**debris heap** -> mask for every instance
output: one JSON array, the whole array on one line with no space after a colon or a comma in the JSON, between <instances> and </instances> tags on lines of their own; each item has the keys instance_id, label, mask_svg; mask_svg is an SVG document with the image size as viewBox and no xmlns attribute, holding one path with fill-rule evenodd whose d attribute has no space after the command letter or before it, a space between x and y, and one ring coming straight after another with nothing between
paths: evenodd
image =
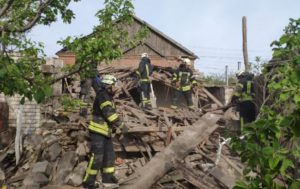
<instances>
[{"instance_id":1,"label":"debris heap","mask_svg":"<svg viewBox=\"0 0 300 189\"><path fill-rule=\"evenodd\" d=\"M120 137L114 137L114 147L117 154L116 165L116 175L120 180L120 188L232 188L236 180L242 175L242 165L237 157L232 156L223 136L226 129L226 122L223 118L224 112L220 109L224 106L220 101L199 84L194 91L196 108L189 110L185 107L174 110L166 106L151 110L143 110L139 107L136 92L138 82L134 75L134 69L119 69L108 67L99 71L103 74L109 73L115 75L121 82L120 90L114 96L118 112L123 118L125 124L128 128L128 132ZM87 128L89 117L80 117L78 108L71 111L60 110L45 120L39 129L24 138L22 155L18 165L15 164L15 152L13 143L0 152L0 180L12 187L19 188L40 188L52 185L56 186L69 185L76 187L80 187L87 164L89 151L89 141ZM154 67L153 82L159 83L171 93L173 89L170 80L172 72L167 68ZM68 90L73 97L79 96L71 83Z\"/></svg>"}]
</instances>

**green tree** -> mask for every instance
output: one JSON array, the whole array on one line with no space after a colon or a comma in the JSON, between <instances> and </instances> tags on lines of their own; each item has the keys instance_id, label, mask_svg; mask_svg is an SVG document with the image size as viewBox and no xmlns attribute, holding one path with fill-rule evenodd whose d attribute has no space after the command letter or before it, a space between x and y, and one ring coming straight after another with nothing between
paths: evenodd
<instances>
[{"instance_id":1,"label":"green tree","mask_svg":"<svg viewBox=\"0 0 300 189\"><path fill-rule=\"evenodd\" d=\"M205 84L214 85L226 85L225 76L224 74L213 73L213 74L208 75L204 77L204 82ZM235 74L236 73L230 72L228 75L228 82L230 86L235 85L237 81Z\"/></svg>"},{"instance_id":2,"label":"green tree","mask_svg":"<svg viewBox=\"0 0 300 189\"><path fill-rule=\"evenodd\" d=\"M250 70L253 74L258 75L260 75L264 66L266 63L266 61L262 60L263 59L259 56L257 56L255 57L255 61L254 63L250 63L250 68L251 68Z\"/></svg>"},{"instance_id":3,"label":"green tree","mask_svg":"<svg viewBox=\"0 0 300 189\"><path fill-rule=\"evenodd\" d=\"M266 98L267 102L262 106L258 119L253 123L247 125L242 129L243 139L235 138L232 142L232 146L235 151L239 153L241 159L246 165L244 172L244 179L236 184L235 189L269 189L288 188L295 189L300 188L299 175L299 161L300 153L299 149L300 125L300 36L300 19L290 19L290 24L284 29L285 33L279 40L272 43L273 49L273 57L272 64L267 65L263 72L267 78L269 78L267 87L269 96Z\"/></svg>"},{"instance_id":4,"label":"green tree","mask_svg":"<svg viewBox=\"0 0 300 189\"><path fill-rule=\"evenodd\" d=\"M51 89L50 85L57 81L46 77L41 73L40 67L45 61L45 55L43 51L43 44L30 40L27 36L28 32L35 26L40 25L49 25L54 22L60 17L66 23L70 23L75 17L73 11L68 8L71 2L77 2L77 0L0 0L0 91L7 95L12 95L17 93L23 96L23 102L26 96L30 100L34 99L40 102L47 96L51 96ZM86 38L82 36L70 38L69 37L59 42L76 54L76 64L69 69L65 76L68 76L78 72L88 72L93 62L100 63L98 62L109 61L117 58L122 55L122 48L132 45L140 40L147 33L142 30L132 37L129 36L125 26L129 25L133 21L132 17L134 8L130 0L104 0L104 9L98 11L96 16L99 20L99 26L94 27L93 34ZM17 59L13 58L18 55Z\"/></svg>"}]
</instances>

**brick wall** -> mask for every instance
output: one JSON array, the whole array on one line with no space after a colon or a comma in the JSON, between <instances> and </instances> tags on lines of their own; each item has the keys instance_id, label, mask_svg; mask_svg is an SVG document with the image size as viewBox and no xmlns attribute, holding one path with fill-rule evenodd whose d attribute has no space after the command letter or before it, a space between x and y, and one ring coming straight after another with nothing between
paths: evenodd
<instances>
[{"instance_id":1,"label":"brick wall","mask_svg":"<svg viewBox=\"0 0 300 189\"><path fill-rule=\"evenodd\" d=\"M40 126L41 115L40 110L40 105L39 105L34 101L30 101L26 100L24 106L23 104L22 121L22 126L24 133L29 133L33 132L36 128ZM0 102L7 102L9 106L9 127L16 127L16 124L17 114L20 107L20 102L21 98L18 94L12 97L6 97L2 94L0 94Z\"/></svg>"},{"instance_id":2,"label":"brick wall","mask_svg":"<svg viewBox=\"0 0 300 189\"><path fill-rule=\"evenodd\" d=\"M115 60L109 65L114 66L119 68L126 67L138 67L139 62L140 60L140 56L130 56L126 55L121 58L117 60ZM163 58L158 56L152 56L151 58L150 56L151 62L152 64L157 66L168 67L176 67L180 64L179 63L174 57ZM75 62L75 56L71 54L65 53L67 54L61 54L59 55L59 59L63 61L64 65L73 65Z\"/></svg>"},{"instance_id":3,"label":"brick wall","mask_svg":"<svg viewBox=\"0 0 300 189\"><path fill-rule=\"evenodd\" d=\"M60 60L62 60L64 65L71 65L75 64L75 58L74 54L70 53L62 53L58 55Z\"/></svg>"},{"instance_id":4,"label":"brick wall","mask_svg":"<svg viewBox=\"0 0 300 189\"><path fill-rule=\"evenodd\" d=\"M125 56L121 58L121 59L113 61L111 65L117 67L135 67L137 68L140 61L140 56ZM155 57L150 57L151 61L152 64L157 66L166 67L176 67L180 64L179 63L176 59L171 57L172 58L164 58L153 56Z\"/></svg>"}]
</instances>

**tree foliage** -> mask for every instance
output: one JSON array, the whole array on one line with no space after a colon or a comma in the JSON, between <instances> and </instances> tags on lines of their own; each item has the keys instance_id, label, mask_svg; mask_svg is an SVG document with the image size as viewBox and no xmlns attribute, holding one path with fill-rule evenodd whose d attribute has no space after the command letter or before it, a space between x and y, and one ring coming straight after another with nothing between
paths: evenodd
<instances>
[{"instance_id":1,"label":"tree foliage","mask_svg":"<svg viewBox=\"0 0 300 189\"><path fill-rule=\"evenodd\" d=\"M299 161L300 153L299 149L300 125L300 36L300 19L290 19L289 25L285 28L285 32L278 41L272 42L273 50L273 59L272 64L267 65L264 71L266 78L272 78L268 81L268 92L269 96L266 99L267 102L262 107L258 119L253 123L247 125L242 129L242 133L245 137L243 139L235 138L232 143L233 149L237 151L247 166L244 171L244 180L240 181L236 184L235 189L271 189L288 188L295 189L300 188L299 171Z\"/></svg>"},{"instance_id":2,"label":"tree foliage","mask_svg":"<svg viewBox=\"0 0 300 189\"><path fill-rule=\"evenodd\" d=\"M75 16L72 10L68 8L71 2L76 2L79 0L0 0L0 82L0 91L7 95L19 94L23 96L23 102L26 96L30 100L34 99L40 102L47 96L51 96L51 84L60 79L53 80L44 76L41 72L40 67L45 61L45 55L43 51L43 44L30 40L27 36L28 32L36 25L49 25L54 22L60 17L66 23L70 23ZM60 43L76 54L76 65L71 68L63 77L71 75L78 72L88 72L92 62L98 63L115 59L122 55L122 48L132 45L140 41L146 34L146 30L142 30L135 35L129 36L126 28L132 21L132 17L134 9L131 0L104 0L104 9L98 11L96 16L99 20L99 26L94 27L93 34L88 37L81 36L72 38L68 37L64 40L60 41Z\"/></svg>"}]
</instances>

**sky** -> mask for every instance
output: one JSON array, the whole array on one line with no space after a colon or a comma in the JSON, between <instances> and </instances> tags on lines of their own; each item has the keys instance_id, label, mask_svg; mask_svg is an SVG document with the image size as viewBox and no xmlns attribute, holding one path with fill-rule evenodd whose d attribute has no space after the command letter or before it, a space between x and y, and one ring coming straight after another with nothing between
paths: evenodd
<instances>
[{"instance_id":1,"label":"sky","mask_svg":"<svg viewBox=\"0 0 300 189\"><path fill-rule=\"evenodd\" d=\"M284 27L289 23L289 18L299 18L300 14L299 10L300 6L300 0L133 0L136 15L161 31L192 51L200 58L196 60L195 68L207 75L210 74L223 74L225 71L225 66L228 65L229 72L233 73L237 71L237 61L243 62L242 43L242 17L247 16L248 40L248 47L249 61L254 62L255 57L259 56L264 60L269 60L272 55L271 43L282 35ZM45 47L45 52L48 57L53 57L57 51L63 48L55 42L69 36L73 36L86 35L92 32L93 26L98 25L98 19L94 16L98 9L103 8L103 0L81 0L80 2L71 4L70 7L74 10L76 17L71 24L63 24L61 20L48 26L37 26L30 32L30 37L34 40L43 42Z\"/></svg>"}]
</instances>

